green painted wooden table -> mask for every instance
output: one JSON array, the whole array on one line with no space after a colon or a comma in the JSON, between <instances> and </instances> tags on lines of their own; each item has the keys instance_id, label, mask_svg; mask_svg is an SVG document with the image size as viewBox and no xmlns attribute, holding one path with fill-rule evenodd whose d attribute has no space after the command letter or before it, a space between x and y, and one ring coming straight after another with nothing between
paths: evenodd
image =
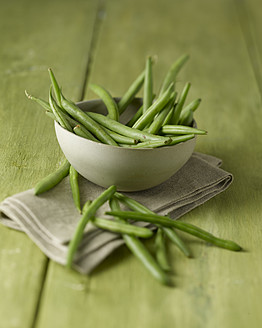
<instances>
[{"instance_id":1,"label":"green painted wooden table","mask_svg":"<svg viewBox=\"0 0 262 328\"><path fill-rule=\"evenodd\" d=\"M242 1L220 0L170 0L154 1L146 0L76 1L54 0L37 1L27 0L13 0L0 3L0 117L1 121L0 138L0 200L15 193L32 187L40 179L56 168L62 155L56 140L52 122L24 96L24 88L46 99L49 80L47 69L50 65L56 72L66 94L76 101L93 97L88 88L89 81L104 85L116 96L120 95L143 68L145 56L152 54L159 58L155 71L155 80L160 82L171 63L182 54L189 53L192 58L179 77L178 89L186 80L192 83L190 99L201 97L203 101L196 115L198 125L210 131L207 137L198 139L197 150L222 158L224 162L223 167L234 174L234 182L228 190L186 215L184 220L198 225L216 234L236 241L244 247L245 252L235 253L209 246L192 238L187 239L194 255L193 259L184 258L171 244L168 251L172 259L175 287L169 288L159 285L124 247L118 250L88 277L66 269L47 259L25 234L0 226L0 328L8 328L125 327L159 328L184 327L233 328L262 327L262 315L260 303L262 291L262 239L261 206L262 175L261 171L262 151L261 126L262 112L261 104L262 82L261 2L257 0Z\"/></svg>"}]
</instances>

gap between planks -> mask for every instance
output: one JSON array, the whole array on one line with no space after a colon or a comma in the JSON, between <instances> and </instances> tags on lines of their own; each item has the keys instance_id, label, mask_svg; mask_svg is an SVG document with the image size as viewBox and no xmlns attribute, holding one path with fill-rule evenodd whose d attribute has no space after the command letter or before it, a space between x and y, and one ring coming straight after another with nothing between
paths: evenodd
<instances>
[{"instance_id":1,"label":"gap between planks","mask_svg":"<svg viewBox=\"0 0 262 328\"><path fill-rule=\"evenodd\" d=\"M88 53L87 54L87 59L85 73L83 79L82 86L79 98L79 101L83 101L85 96L86 89L88 82L95 52L97 46L97 42L99 35L103 19L104 19L105 13L105 2L104 0L100 0L98 4L95 20L92 33L91 40Z\"/></svg>"},{"instance_id":2,"label":"gap between planks","mask_svg":"<svg viewBox=\"0 0 262 328\"><path fill-rule=\"evenodd\" d=\"M262 71L260 59L259 52L256 41L256 38L254 30L255 28L252 22L252 16L250 11L246 0L234 0L234 3L236 10L237 15L247 49L248 55L249 56L252 68L257 84L260 95L260 100L262 100Z\"/></svg>"},{"instance_id":3,"label":"gap between planks","mask_svg":"<svg viewBox=\"0 0 262 328\"><path fill-rule=\"evenodd\" d=\"M48 268L50 261L47 257L46 260L44 268L43 267L42 282L40 288L38 297L35 309L35 311L31 327L34 328L36 325L36 323L40 307L41 299L43 294L44 286L46 281Z\"/></svg>"}]
</instances>

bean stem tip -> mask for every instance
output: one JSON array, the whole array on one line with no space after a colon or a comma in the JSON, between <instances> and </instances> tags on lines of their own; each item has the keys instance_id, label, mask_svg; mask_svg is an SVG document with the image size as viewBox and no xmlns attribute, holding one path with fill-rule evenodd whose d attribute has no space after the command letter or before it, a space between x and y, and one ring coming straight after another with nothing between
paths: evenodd
<instances>
[{"instance_id":1,"label":"bean stem tip","mask_svg":"<svg viewBox=\"0 0 262 328\"><path fill-rule=\"evenodd\" d=\"M28 93L26 89L25 91L25 95L26 95L28 99L32 99L32 96L29 94Z\"/></svg>"}]
</instances>

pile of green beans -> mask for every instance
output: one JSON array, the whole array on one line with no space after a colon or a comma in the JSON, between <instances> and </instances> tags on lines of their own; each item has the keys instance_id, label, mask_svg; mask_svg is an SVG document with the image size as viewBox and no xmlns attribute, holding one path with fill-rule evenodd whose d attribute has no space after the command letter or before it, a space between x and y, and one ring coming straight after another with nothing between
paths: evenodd
<instances>
[{"instance_id":1,"label":"pile of green beans","mask_svg":"<svg viewBox=\"0 0 262 328\"><path fill-rule=\"evenodd\" d=\"M52 69L48 68L51 84L48 101L32 96L25 92L28 98L35 101L44 108L48 116L59 123L63 128L81 137L93 141L115 146L133 148L153 148L171 146L188 140L193 138L197 135L204 135L208 133L205 130L193 128L194 120L194 112L198 107L201 101L199 98L184 107L189 91L191 84L187 82L178 98L178 93L175 89L177 75L189 58L188 55L182 56L172 64L165 77L158 93L154 93L153 72L153 68L154 62L151 56L147 57L145 67L143 71L133 82L117 103L110 92L100 85L94 84L89 85L90 89L100 98L107 108L108 115L103 115L91 112L85 112L78 107L75 103L63 95L61 86L59 85ZM137 95L143 86L143 104L126 124L119 123L122 114Z\"/></svg>"}]
</instances>

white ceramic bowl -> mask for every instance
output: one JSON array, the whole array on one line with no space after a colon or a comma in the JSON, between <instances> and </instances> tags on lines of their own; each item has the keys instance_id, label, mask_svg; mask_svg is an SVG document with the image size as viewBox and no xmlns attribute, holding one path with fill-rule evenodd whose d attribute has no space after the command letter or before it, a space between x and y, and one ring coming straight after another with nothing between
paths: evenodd
<instances>
[{"instance_id":1,"label":"white ceramic bowl","mask_svg":"<svg viewBox=\"0 0 262 328\"><path fill-rule=\"evenodd\" d=\"M165 181L180 169L189 159L195 147L196 138L175 145L152 149L133 149L113 146L95 142L78 136L68 131L55 122L55 130L59 144L66 158L81 175L90 181L96 184L106 188L112 185L116 185L119 191L136 191L148 189L158 185ZM106 114L106 109L101 100L80 101L77 105L82 109L86 111L91 111ZM121 121L125 124L134 113L141 104L142 99L136 98L121 117Z\"/></svg>"}]
</instances>

